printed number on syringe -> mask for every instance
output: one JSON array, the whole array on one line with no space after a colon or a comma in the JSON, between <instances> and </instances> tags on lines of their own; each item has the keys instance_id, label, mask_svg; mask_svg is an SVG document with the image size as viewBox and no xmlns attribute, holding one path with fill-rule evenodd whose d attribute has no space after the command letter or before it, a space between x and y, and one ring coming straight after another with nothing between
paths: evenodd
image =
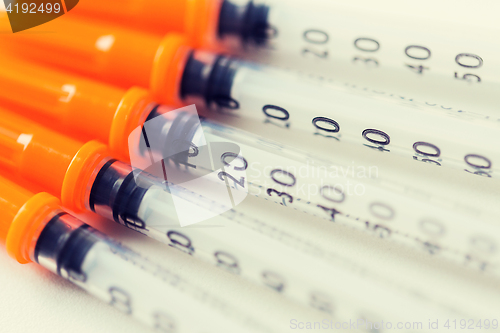
<instances>
[{"instance_id":1,"label":"printed number on syringe","mask_svg":"<svg viewBox=\"0 0 500 333\"><path fill-rule=\"evenodd\" d=\"M411 218L418 224L412 227L410 221L401 216L406 210L406 204L398 205L393 193L387 197L381 191L378 196L373 196L373 190L371 195L354 197L346 190L340 189L327 178L325 183L318 184L318 177L307 179L301 178L301 186L297 174L275 165L271 162L260 168L264 170L269 166L269 172L265 171L263 175L254 179L248 180L241 176L237 176L234 172L247 170L251 163L246 158L233 152L224 152L218 157L224 166L225 171L217 172L217 178L221 181L229 181L232 188L239 189L248 186L249 193L268 199L285 206L290 206L310 214L336 222L340 222L366 230L375 234L382 238L388 238L394 235L410 240L431 254L440 254L452 244L449 239L441 246L441 240L451 237L456 237L453 227L442 223L440 219L450 220L449 216L444 216L441 210L430 210L425 214L416 219ZM485 270L489 263L488 258L496 250L496 243L485 236L469 234L467 244L454 244L451 249L460 248L462 261L469 266L474 265L481 270ZM309 198L300 197L298 187L317 185L319 193L305 193ZM281 150L279 146L259 139L256 143L265 147ZM243 150L247 152L254 150L249 146L243 146ZM386 224L398 223L394 229ZM209 125L205 127L205 135L209 130ZM237 259L232 257L232 267ZM260 150L259 156L266 153ZM254 153L246 156L258 156ZM394 207L390 202L397 203ZM258 159L251 162L260 162ZM414 204L420 204L417 200ZM346 206L347 201L351 203Z\"/></svg>"},{"instance_id":2,"label":"printed number on syringe","mask_svg":"<svg viewBox=\"0 0 500 333\"><path fill-rule=\"evenodd\" d=\"M329 45L330 38L327 32L315 29L309 29L303 32L303 38L305 45L301 52L303 56L307 56L311 55L318 58L327 60L330 52ZM356 50L363 53L353 55L352 60L353 65L362 64L368 68L377 68L381 65L380 61L376 58L377 53L380 49L381 44L376 39L365 37L361 37L354 40L353 45ZM468 53L461 53L456 55L455 62L460 70L465 70L468 72L463 72L459 70L456 71L449 77L465 81L480 83L482 78L470 71L480 68L483 64L483 60L479 55ZM404 62L403 66L417 74L424 75L426 71L430 71L432 69L427 67L425 61L429 59L432 53L430 49L424 46L418 45L409 45L404 48L404 53L407 57Z\"/></svg>"},{"instance_id":3,"label":"printed number on syringe","mask_svg":"<svg viewBox=\"0 0 500 333\"><path fill-rule=\"evenodd\" d=\"M418 141L413 143L412 147L407 147L409 151L413 151L413 160L429 163L440 167L442 160L441 156L442 150L436 145L430 142ZM391 152L391 136L387 133L378 129L372 128L366 128L359 134L359 138L364 141L363 146L382 152ZM333 119L326 117L319 116L311 119L311 128L314 132L313 135L335 140L342 141L341 124ZM473 174L492 178L492 161L488 158L479 154L470 153L462 157L464 163L464 171ZM263 123L274 125L286 129L291 129L291 115L289 111L277 105L266 105L261 109L266 118Z\"/></svg>"}]
</instances>

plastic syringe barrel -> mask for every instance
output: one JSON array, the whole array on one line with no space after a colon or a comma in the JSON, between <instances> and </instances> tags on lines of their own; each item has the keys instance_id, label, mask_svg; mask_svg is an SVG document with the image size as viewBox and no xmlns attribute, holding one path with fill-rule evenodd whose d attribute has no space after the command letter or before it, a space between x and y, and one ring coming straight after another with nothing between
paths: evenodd
<instances>
[{"instance_id":1,"label":"plastic syringe barrel","mask_svg":"<svg viewBox=\"0 0 500 333\"><path fill-rule=\"evenodd\" d=\"M199 296L199 287L173 272L170 268L166 269L142 257L137 253L117 243L63 210L58 199L47 193L34 194L0 176L0 243L4 244L10 256L23 264L34 262L68 280L102 300L149 326L166 331L174 327L177 332L204 332L209 325L211 330L221 329L230 332L238 331L242 324L254 319L238 310L228 311L229 305L215 295L205 292L202 300ZM190 321L192 314L205 318L203 323ZM221 304L221 308L214 308L212 304ZM247 332L255 332L251 328L241 330ZM171 283L170 277L174 277L175 283Z\"/></svg>"},{"instance_id":2,"label":"plastic syringe barrel","mask_svg":"<svg viewBox=\"0 0 500 333\"><path fill-rule=\"evenodd\" d=\"M149 188L156 185L168 192L168 188L158 179L138 169L134 170L130 165L113 159L104 145L96 141L91 141L84 144L57 133L24 118L5 111L0 110L0 157L0 168L9 173L38 185L44 190L61 198L64 205L75 212L89 210L139 232L143 232L146 226L137 216L144 195ZM174 212L169 210L164 212L168 218L173 217Z\"/></svg>"}]
</instances>

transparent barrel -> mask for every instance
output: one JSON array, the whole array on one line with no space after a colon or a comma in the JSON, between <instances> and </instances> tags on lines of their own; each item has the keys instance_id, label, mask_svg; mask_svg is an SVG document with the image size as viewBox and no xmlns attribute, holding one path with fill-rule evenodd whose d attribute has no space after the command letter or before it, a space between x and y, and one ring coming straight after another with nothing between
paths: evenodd
<instances>
[{"instance_id":1,"label":"transparent barrel","mask_svg":"<svg viewBox=\"0 0 500 333\"><path fill-rule=\"evenodd\" d=\"M393 290L387 281L381 283L362 278L350 264L338 267L330 262L321 260L304 240L289 242L295 238L274 225L227 208L227 213L220 216L214 224L203 223L181 227L175 213L183 208L182 201L189 205L189 209L195 215L202 211L219 211L221 203L213 198L206 198L190 190L169 182L160 182L153 177L142 172L134 176L134 172L123 163L111 160L102 168L95 181L90 196L91 207L103 216L107 216L132 229L167 244L188 254L208 261L223 269L275 290L312 308L322 312L326 318L345 319L356 317L361 313L368 313L375 318L382 319L385 315L398 319L406 314L393 305L404 301L406 308L412 308L424 318L428 309L417 299L407 299ZM121 194L130 201L120 206ZM209 181L196 184L203 187L210 185ZM381 304L376 300L383 296L387 301ZM379 310L376 314L372 309L376 303ZM332 283L330 276L335 276L337 283ZM440 308L437 313L448 311ZM134 203L136 196L138 201Z\"/></svg>"},{"instance_id":2,"label":"transparent barrel","mask_svg":"<svg viewBox=\"0 0 500 333\"><path fill-rule=\"evenodd\" d=\"M182 110L163 113L160 108L153 114L165 123L162 131L166 138L174 123L184 128L174 130L184 134L183 140L191 143L198 153L189 155L181 168L175 163L171 169L199 177L206 177L205 187L229 183L231 191L242 191L333 222L341 222L359 229L371 231L382 238L395 239L418 248L425 248L431 253L437 253L460 263L466 263L478 269L498 273L499 254L498 247L500 240L497 236L499 225L487 215L479 217L457 210L458 206L431 195L427 197L407 186L398 185L378 177L377 168L358 167L338 164L332 158L312 156L306 153L227 126L220 125L205 119L200 124L187 120L196 116ZM203 149L208 142L232 142L237 150L212 150L210 164ZM475 223L469 223L473 217Z\"/></svg>"},{"instance_id":3,"label":"transparent barrel","mask_svg":"<svg viewBox=\"0 0 500 333\"><path fill-rule=\"evenodd\" d=\"M369 280L358 273L363 270L357 264L339 259L328 249L318 248L305 237L294 234L273 221L268 221L264 218L246 215L234 209L230 200L225 202L218 200L218 196L207 193L200 195L198 191L222 187L234 198L247 191L234 187L233 178L246 188L245 149L252 147L235 143L230 140L212 140L214 133L201 131L201 126L195 114L184 112L164 112L163 107L157 107L145 124L132 133L131 138L139 134L140 141L132 150L141 153L146 163L151 163L149 171L168 180L163 181L115 161L110 161L102 167L94 182L89 201L95 211L108 216L129 227L191 255L208 261L223 269L270 288L301 303L323 312L325 316L346 319L356 317L361 313L368 313L375 318L381 318L385 315L397 318L406 316L396 304L406 303L405 308L413 308L422 318L430 314L421 300L412 296L411 287L407 286L403 295L393 289L390 278L384 277L376 281ZM195 216L210 217L205 212L218 212L217 218L181 226L175 217L183 214L184 204L191 204L187 212ZM218 149L217 142L230 143L229 147L239 149L226 151ZM448 313L448 308L438 303L434 303L437 313ZM179 147L187 148L184 153L175 149L177 143L182 143ZM180 182L176 170L180 176L188 175L186 182ZM214 145L217 149L205 149ZM376 301L383 297L384 303ZM378 311L369 310L376 306ZM335 276L335 283L330 279Z\"/></svg>"},{"instance_id":4,"label":"transparent barrel","mask_svg":"<svg viewBox=\"0 0 500 333\"><path fill-rule=\"evenodd\" d=\"M476 118L456 110L450 114L445 110L401 98L390 98L382 96L372 96L344 87L308 79L297 74L236 61L230 58L211 55L200 51L192 54L184 73L181 92L186 101L202 99L206 105L242 119L250 119L259 121L270 130L278 127L296 135L309 139L316 137L323 139L322 143L334 145L340 142L348 142L366 149L376 150L383 154L396 154L419 163L429 163L439 167L448 167L484 177L498 177L500 162L500 154L496 146L500 139L500 121L490 118Z\"/></svg>"},{"instance_id":5,"label":"transparent barrel","mask_svg":"<svg viewBox=\"0 0 500 333\"><path fill-rule=\"evenodd\" d=\"M45 227L38 238L33 256L36 262L55 273L67 279L102 300L160 332L201 332L222 330L230 332L271 332L266 328L261 326L257 319L249 317L223 301L191 284L171 270L159 266L143 258L138 254L108 239L102 234L64 212L53 217ZM193 320L194 314L198 320Z\"/></svg>"},{"instance_id":6,"label":"transparent barrel","mask_svg":"<svg viewBox=\"0 0 500 333\"><path fill-rule=\"evenodd\" d=\"M491 1L477 3L473 6L466 2L442 1L438 4L429 0L420 3L421 7L417 8L409 3L393 1L374 2L366 0L357 0L348 2L319 0L308 1L292 0L225 0L222 6L218 29L218 36L220 40L250 59L276 66L305 72L327 79L332 79L370 87L381 91L424 100L430 103L453 104L468 110L478 109L498 116L496 105L499 101L497 92L500 88L500 49L495 41L500 30L493 12L499 9L498 3Z\"/></svg>"}]
</instances>

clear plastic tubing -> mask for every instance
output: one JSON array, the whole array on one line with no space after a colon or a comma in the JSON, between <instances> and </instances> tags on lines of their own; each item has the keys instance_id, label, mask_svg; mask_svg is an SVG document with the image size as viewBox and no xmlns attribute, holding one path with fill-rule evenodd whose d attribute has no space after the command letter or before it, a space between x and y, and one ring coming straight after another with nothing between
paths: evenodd
<instances>
[{"instance_id":1,"label":"clear plastic tubing","mask_svg":"<svg viewBox=\"0 0 500 333\"><path fill-rule=\"evenodd\" d=\"M467 173L488 177L498 177L500 164L500 151L496 148L500 138L500 122L493 119L473 119L464 114L448 115L445 110L438 112L432 106L382 96L374 98L323 82L307 80L296 74L251 64L201 51L194 51L190 56L183 73L180 92L185 101L201 102L208 106L244 119L255 119L271 130L277 126L302 136L321 136L332 142L350 142L366 149L376 150L384 154L395 154L421 162L461 170Z\"/></svg>"},{"instance_id":2,"label":"clear plastic tubing","mask_svg":"<svg viewBox=\"0 0 500 333\"><path fill-rule=\"evenodd\" d=\"M477 219L471 224L472 217L444 206L436 204L431 200L414 197L405 193L406 188L378 178L376 174L370 175L371 169L351 171L352 166L339 165L327 158L317 158L306 153L242 131L203 119L200 127L196 121L190 121L191 114L181 111L173 111L169 108L159 106L149 117L144 126L150 132L162 133L158 140L163 143L172 132L181 133L175 140L190 142L197 152L209 142L233 142L240 150L220 151L212 158L223 166L223 171L213 173L203 154L191 154L183 164L182 170L209 177L214 182L223 183L228 182L232 189L244 191L279 204L336 222L341 222L365 230L373 231L381 237L398 239L419 248L423 246L432 253L437 252L459 262L473 262L478 269L496 271L499 261L500 226L495 220ZM358 176L362 170L364 177Z\"/></svg>"}]
</instances>

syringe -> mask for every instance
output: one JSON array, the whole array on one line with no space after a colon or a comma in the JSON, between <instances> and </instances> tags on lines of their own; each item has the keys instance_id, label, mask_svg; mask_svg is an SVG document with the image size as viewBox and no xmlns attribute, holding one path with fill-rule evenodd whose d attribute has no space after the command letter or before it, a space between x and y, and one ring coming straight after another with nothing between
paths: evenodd
<instances>
[{"instance_id":1,"label":"syringe","mask_svg":"<svg viewBox=\"0 0 500 333\"><path fill-rule=\"evenodd\" d=\"M368 0L340 1L315 0L306 2L298 0L190 0L171 1L167 4L160 0L128 0L126 4L121 1L109 1L104 6L97 0L89 0L79 6L75 14L106 20L152 33L185 32L196 45L219 50L223 49L237 53L249 59L277 66L304 71L321 77L345 80L352 83L370 86L379 91L388 91L393 94L422 99L432 104L439 103L447 107L450 103L469 110L482 110L493 116L499 114L495 106L498 102L497 92L500 88L500 50L493 41L500 32L495 15L488 15L499 10L498 4L493 1L478 3L473 6L465 2L442 1L438 4L430 0L419 3L421 8L414 8L409 4L392 1L373 2Z\"/></svg>"},{"instance_id":2,"label":"syringe","mask_svg":"<svg viewBox=\"0 0 500 333\"><path fill-rule=\"evenodd\" d=\"M483 176L492 177L499 171L496 161L500 160L495 144L500 138L499 129L500 122L495 123L481 120L468 121L443 114L436 114L431 108L379 97L375 99L359 94L354 94L337 86L309 81L304 81L300 76L267 68L254 66L224 57L217 57L198 50L190 54L181 81L180 95L187 101L204 101L206 106L225 112L230 112L237 117L253 119L261 122L269 127L278 126L302 135L325 137L331 141L350 142L366 149L374 149L384 153L393 153L422 162L464 170L469 173Z\"/></svg>"},{"instance_id":3,"label":"syringe","mask_svg":"<svg viewBox=\"0 0 500 333\"><path fill-rule=\"evenodd\" d=\"M164 150L169 142L178 141L189 142L202 149L206 142L229 142L236 143L227 150L214 152L211 160L204 155L192 157L184 161L184 165L196 166L197 170L187 167L193 175L202 170L198 176L206 177L211 172L214 184L224 185L224 179L229 179L235 189L243 189L253 194L331 221L341 222L364 230L368 230L381 237L402 241L413 247L423 248L433 254L438 253L478 269L497 273L497 244L496 233L483 217L472 217L479 221L473 226L463 214L434 206L432 194L428 203L410 198L403 192L411 188L400 185L394 186L386 179L379 179L372 168L362 167L354 172L354 167L339 164L327 157L316 157L250 134L204 120L201 128L196 120L188 121L192 116L155 103L146 91L136 88L126 91L25 62L3 57L0 67L0 102L12 105L18 110L54 128L85 140L96 138L108 143L113 154L129 160L129 150L139 158L148 156L143 135L147 133L157 162L167 155ZM175 174L176 164L166 164L168 176L172 179L183 176ZM170 133L190 133L185 137L171 137ZM216 172L212 167L212 158L222 169ZM136 140L129 141L128 136L134 129ZM239 146L243 151L230 150ZM413 211L416 206L420 207L418 212ZM199 185L193 191L200 192ZM31 99L23 98L28 93ZM189 125L193 128L182 128Z\"/></svg>"},{"instance_id":4,"label":"syringe","mask_svg":"<svg viewBox=\"0 0 500 333\"><path fill-rule=\"evenodd\" d=\"M233 305L204 290L202 295L202 290L170 269L164 268L142 257L128 248L122 246L63 210L58 199L47 193L39 193L35 195L0 176L0 242L4 243L10 255L19 262L23 264L34 262L70 281L98 298L147 325L161 332L204 332L208 329L215 330L226 330L233 332L269 332L257 319L241 312ZM193 314L198 319L193 321Z\"/></svg>"},{"instance_id":5,"label":"syringe","mask_svg":"<svg viewBox=\"0 0 500 333\"><path fill-rule=\"evenodd\" d=\"M198 141L202 133L205 140L209 142L223 141L236 143L241 149L241 153L230 151L221 151L214 158L219 160L228 167L223 174L212 173L213 182L224 182L228 178L234 189L248 189L249 193L275 202L279 204L336 222L341 222L362 229L372 230L381 237L393 238L406 241L414 246L427 248L431 253L442 252L441 254L458 261L477 261L479 269L492 271L498 274L499 255L496 249L500 241L496 236L500 230L496 220L475 218L474 224L470 223L471 216L435 205L431 200L424 200L405 195L404 186L392 184L381 179L368 168L362 167L351 173L349 167L336 164L329 158L317 158L306 153L236 129L214 123L204 119L199 127L189 120L190 114L181 111L164 112L160 106L150 115L151 123L146 122L144 128L151 133L162 133L161 139L171 135L170 129L188 134L177 139L192 142L192 147L201 147L205 141ZM190 172L202 175L212 171L204 160L203 156L190 156L185 162ZM164 113L165 123L159 122L157 117ZM238 172L243 169L247 171L246 180ZM174 124L185 124L183 128L176 128ZM236 157L231 163L227 163L228 157Z\"/></svg>"},{"instance_id":6,"label":"syringe","mask_svg":"<svg viewBox=\"0 0 500 333\"><path fill-rule=\"evenodd\" d=\"M308 242L297 242L296 238L274 226L254 218L248 218L234 211L220 221L220 228L198 227L187 227L180 229L176 219L174 201L196 202L190 207L196 212L219 208L217 202L206 201L197 194L177 188L176 199L164 190L164 185L152 176L132 171L130 166L110 158L102 144L92 141L83 145L71 139L44 128L16 115L0 111L0 148L5 152L0 161L0 167L22 178L40 185L55 194L61 195L63 205L74 211L90 210L148 236L167 243L191 255L198 255L220 267L241 275L251 280L270 287L287 296L336 318L348 319L358 317L359 313L372 313L374 318L405 318L410 312L413 318L420 318L453 316L448 310L437 304L430 305L419 297L403 295L387 281L374 281L361 277L351 266L332 264L318 258ZM471 313L466 304L462 312ZM335 275L335 283L330 279Z\"/></svg>"},{"instance_id":7,"label":"syringe","mask_svg":"<svg viewBox=\"0 0 500 333\"><path fill-rule=\"evenodd\" d=\"M172 102L183 102L196 101L200 105L230 113L238 117L261 120L268 127L280 126L303 136L324 136L334 143L338 141L351 142L366 149L375 149L384 154L393 153L418 161L458 169L470 174L492 177L498 172L500 155L494 144L499 140L499 121L477 119L473 121L459 112L453 117L436 113L436 108L422 104L414 104L383 97L374 99L344 91L327 83L306 80L295 74L240 62L233 59L201 51L193 51L186 45L186 41L177 35L168 35L163 40L116 27L92 25L83 21L58 20L49 24L58 34L21 34L2 36L4 40L12 41L7 48L21 56L68 69L128 88L135 84L145 87L150 86L153 93L163 101ZM85 55L78 58L69 56L77 51ZM73 38L74 33L81 34L82 38Z\"/></svg>"}]
</instances>

